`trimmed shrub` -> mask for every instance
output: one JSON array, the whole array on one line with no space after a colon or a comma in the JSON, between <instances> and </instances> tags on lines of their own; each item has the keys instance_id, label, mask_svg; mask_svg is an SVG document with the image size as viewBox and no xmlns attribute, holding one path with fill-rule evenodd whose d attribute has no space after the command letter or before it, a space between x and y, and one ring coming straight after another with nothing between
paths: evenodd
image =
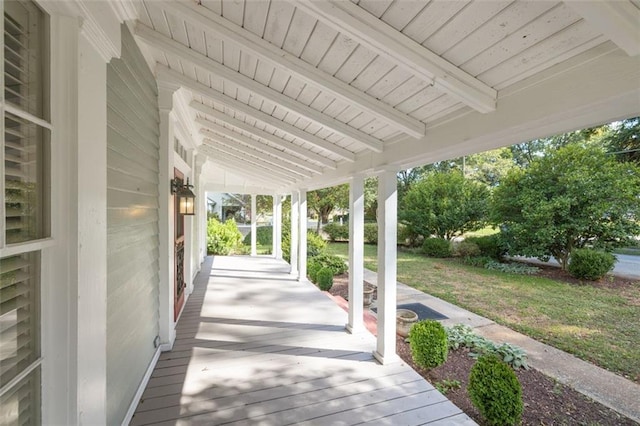
<instances>
[{"instance_id":1,"label":"trimmed shrub","mask_svg":"<svg viewBox=\"0 0 640 426\"><path fill-rule=\"evenodd\" d=\"M207 228L207 250L208 254L221 255L228 255L232 253L240 247L242 242L242 235L238 229L235 220L231 219L227 220L224 224L212 217L213 218L208 219Z\"/></svg>"},{"instance_id":2,"label":"trimmed shrub","mask_svg":"<svg viewBox=\"0 0 640 426\"><path fill-rule=\"evenodd\" d=\"M520 423L523 410L522 389L517 377L511 368L494 355L486 355L480 357L471 370L469 379L468 392L471 400L485 419L489 425L515 425Z\"/></svg>"},{"instance_id":3,"label":"trimmed shrub","mask_svg":"<svg viewBox=\"0 0 640 426\"><path fill-rule=\"evenodd\" d=\"M463 241L454 245L454 254L461 257L472 257L479 256L481 253L480 249L478 245L472 242L467 241Z\"/></svg>"},{"instance_id":4,"label":"trimmed shrub","mask_svg":"<svg viewBox=\"0 0 640 426\"><path fill-rule=\"evenodd\" d=\"M333 271L329 268L321 268L317 273L317 284L321 291L329 291L333 284Z\"/></svg>"},{"instance_id":5,"label":"trimmed shrub","mask_svg":"<svg viewBox=\"0 0 640 426\"><path fill-rule=\"evenodd\" d=\"M574 249L571 254L568 267L568 272L573 276L579 279L593 280L597 280L601 278L614 268L616 258L613 254L586 248L581 249Z\"/></svg>"},{"instance_id":6,"label":"trimmed shrub","mask_svg":"<svg viewBox=\"0 0 640 426\"><path fill-rule=\"evenodd\" d=\"M333 275L339 275L345 273L347 270L347 265L343 259L335 255L325 254L327 253L323 253L312 258L314 263L315 262L323 268L327 268L331 270Z\"/></svg>"},{"instance_id":7,"label":"trimmed shrub","mask_svg":"<svg viewBox=\"0 0 640 426\"><path fill-rule=\"evenodd\" d=\"M317 275L321 268L322 270L322 265L316 261L315 262L315 258L309 258L307 262L307 275L310 281L314 283L317 283Z\"/></svg>"},{"instance_id":8,"label":"trimmed shrub","mask_svg":"<svg viewBox=\"0 0 640 426\"><path fill-rule=\"evenodd\" d=\"M452 256L452 250L450 241L442 238L427 238L423 241L422 250L423 253L430 257L445 258Z\"/></svg>"},{"instance_id":9,"label":"trimmed shrub","mask_svg":"<svg viewBox=\"0 0 640 426\"><path fill-rule=\"evenodd\" d=\"M377 244L378 240L378 227L377 223L365 223L364 226L364 242L368 244Z\"/></svg>"},{"instance_id":10,"label":"trimmed shrub","mask_svg":"<svg viewBox=\"0 0 640 426\"><path fill-rule=\"evenodd\" d=\"M497 234L479 237L471 237L465 238L465 242L475 243L479 248L481 256L487 256L497 260L503 259L507 252L507 248L501 236L498 232Z\"/></svg>"},{"instance_id":11,"label":"trimmed shrub","mask_svg":"<svg viewBox=\"0 0 640 426\"><path fill-rule=\"evenodd\" d=\"M448 350L448 345L447 334L444 328L439 322L432 320L423 320L413 325L409 333L410 346L413 360L419 366L425 368L433 368L442 364L447 360Z\"/></svg>"},{"instance_id":12,"label":"trimmed shrub","mask_svg":"<svg viewBox=\"0 0 640 426\"><path fill-rule=\"evenodd\" d=\"M265 246L271 247L273 242L273 230L272 226L261 226L256 228L256 238L257 244ZM251 245L251 231L245 237L243 243L246 245Z\"/></svg>"},{"instance_id":13,"label":"trimmed shrub","mask_svg":"<svg viewBox=\"0 0 640 426\"><path fill-rule=\"evenodd\" d=\"M348 241L349 237L349 225L343 225L333 222L328 224L323 227L323 231L327 234L331 242L340 241Z\"/></svg>"}]
</instances>

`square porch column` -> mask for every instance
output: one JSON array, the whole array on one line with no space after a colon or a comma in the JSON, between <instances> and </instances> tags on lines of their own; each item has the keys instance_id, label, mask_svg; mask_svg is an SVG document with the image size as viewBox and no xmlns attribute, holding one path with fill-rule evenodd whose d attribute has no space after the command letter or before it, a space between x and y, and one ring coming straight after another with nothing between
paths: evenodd
<instances>
[{"instance_id":1,"label":"square porch column","mask_svg":"<svg viewBox=\"0 0 640 426\"><path fill-rule=\"evenodd\" d=\"M291 195L291 210L290 243L290 264L291 266L290 275L297 277L298 273L298 249L299 223L299 209L298 192L294 190Z\"/></svg>"},{"instance_id":2,"label":"square porch column","mask_svg":"<svg viewBox=\"0 0 640 426\"><path fill-rule=\"evenodd\" d=\"M396 171L384 170L379 176L378 181L378 279L377 294L378 298L377 347L373 355L380 363L385 364L399 361L396 351L396 304L397 286L396 282L397 264L397 176Z\"/></svg>"},{"instance_id":3,"label":"square porch column","mask_svg":"<svg viewBox=\"0 0 640 426\"><path fill-rule=\"evenodd\" d=\"M348 291L349 297L348 322L346 326L347 331L353 334L364 331L363 318L363 283L364 275L363 258L364 236L364 177L360 175L352 177L350 184L349 197L349 282Z\"/></svg>"},{"instance_id":4,"label":"square porch column","mask_svg":"<svg viewBox=\"0 0 640 426\"><path fill-rule=\"evenodd\" d=\"M273 242L273 254L276 259L282 259L283 255L282 254L282 198L279 194L274 194L273 199Z\"/></svg>"},{"instance_id":5,"label":"square porch column","mask_svg":"<svg viewBox=\"0 0 640 426\"><path fill-rule=\"evenodd\" d=\"M257 196L255 194L251 194L251 256L257 256L257 199L256 201Z\"/></svg>"},{"instance_id":6,"label":"square porch column","mask_svg":"<svg viewBox=\"0 0 640 426\"><path fill-rule=\"evenodd\" d=\"M299 273L298 277L298 281L302 281L307 279L307 193L306 189L300 189L298 202L299 206L299 248L298 269Z\"/></svg>"}]
</instances>

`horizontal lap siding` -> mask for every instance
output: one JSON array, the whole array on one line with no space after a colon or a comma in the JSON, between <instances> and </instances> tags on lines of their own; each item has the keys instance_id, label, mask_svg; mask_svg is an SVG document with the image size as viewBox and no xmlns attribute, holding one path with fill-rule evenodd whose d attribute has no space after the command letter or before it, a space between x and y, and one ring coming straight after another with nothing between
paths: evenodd
<instances>
[{"instance_id":1,"label":"horizontal lap siding","mask_svg":"<svg viewBox=\"0 0 640 426\"><path fill-rule=\"evenodd\" d=\"M152 75L128 30L123 26L122 41L122 57L111 61L108 67L108 129L107 170L108 264L107 341L108 347L107 370L107 397L108 425L121 423L155 351L153 341L158 332L158 259L159 255L158 196L159 122L156 86Z\"/></svg>"}]
</instances>

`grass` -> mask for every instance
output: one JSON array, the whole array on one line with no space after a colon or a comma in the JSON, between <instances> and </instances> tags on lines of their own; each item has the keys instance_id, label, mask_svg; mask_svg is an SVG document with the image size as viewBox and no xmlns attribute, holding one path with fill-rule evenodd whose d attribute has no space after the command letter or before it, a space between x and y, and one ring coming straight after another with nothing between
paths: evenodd
<instances>
[{"instance_id":1,"label":"grass","mask_svg":"<svg viewBox=\"0 0 640 426\"><path fill-rule=\"evenodd\" d=\"M588 285L575 285L538 277L509 274L469 266L452 259L433 259L405 251L398 251L398 281L462 307L588 361L638 382L640 378L640 282L636 282L623 289L613 289ZM376 246L365 245L365 268L377 270ZM348 245L343 243L332 243L327 247L331 253L347 258Z\"/></svg>"}]
</instances>

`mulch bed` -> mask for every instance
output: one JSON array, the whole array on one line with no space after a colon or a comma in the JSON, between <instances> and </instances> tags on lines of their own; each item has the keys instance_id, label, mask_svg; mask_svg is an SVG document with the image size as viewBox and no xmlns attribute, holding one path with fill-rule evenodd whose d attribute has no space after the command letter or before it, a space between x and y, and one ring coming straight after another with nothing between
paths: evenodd
<instances>
[{"instance_id":1,"label":"mulch bed","mask_svg":"<svg viewBox=\"0 0 640 426\"><path fill-rule=\"evenodd\" d=\"M516 372L522 386L524 409L522 425L608 425L633 426L637 423L598 403L571 388L560 383L540 372L532 368L528 370L520 370ZM461 387L447 392L446 397L482 426L483 420L478 411L471 402L466 389L471 368L476 360L468 356L466 349L450 352L447 361L439 367L429 370L422 369L413 363L409 344L401 337L397 335L397 353L402 359L428 381L433 384L446 380L459 380ZM334 277L334 284L329 292L335 296L348 297L348 275L344 274ZM539 274L554 279L566 280L566 274L557 268L543 266ZM599 285L609 287L623 286L628 280L617 278L602 279Z\"/></svg>"}]
</instances>

